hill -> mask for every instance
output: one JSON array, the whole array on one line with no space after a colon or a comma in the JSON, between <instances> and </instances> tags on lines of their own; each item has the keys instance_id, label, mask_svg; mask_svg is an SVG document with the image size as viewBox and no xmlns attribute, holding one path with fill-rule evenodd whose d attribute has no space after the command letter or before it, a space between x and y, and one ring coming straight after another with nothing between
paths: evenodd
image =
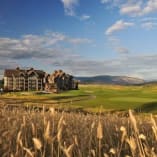
<instances>
[{"instance_id":1,"label":"hill","mask_svg":"<svg viewBox=\"0 0 157 157\"><path fill-rule=\"evenodd\" d=\"M143 84L146 82L143 79L131 77L123 76L115 76L104 75L100 76L86 77L76 77L76 79L80 80L80 83L87 84L89 83L94 84L110 84L125 85L134 85Z\"/></svg>"}]
</instances>

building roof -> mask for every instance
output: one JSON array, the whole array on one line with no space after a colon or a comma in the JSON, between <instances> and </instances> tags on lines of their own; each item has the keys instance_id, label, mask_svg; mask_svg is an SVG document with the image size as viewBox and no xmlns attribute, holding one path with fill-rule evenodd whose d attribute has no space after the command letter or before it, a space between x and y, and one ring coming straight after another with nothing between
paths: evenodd
<instances>
[{"instance_id":1,"label":"building roof","mask_svg":"<svg viewBox=\"0 0 157 157\"><path fill-rule=\"evenodd\" d=\"M45 72L41 70L36 70L32 68L25 70L27 69L23 69L18 68L14 69L6 69L4 72L4 77L13 77L11 76L18 77L22 75L26 76L30 76L28 75L32 74L33 71L36 75L37 74L38 77L44 77L45 76Z\"/></svg>"}]
</instances>

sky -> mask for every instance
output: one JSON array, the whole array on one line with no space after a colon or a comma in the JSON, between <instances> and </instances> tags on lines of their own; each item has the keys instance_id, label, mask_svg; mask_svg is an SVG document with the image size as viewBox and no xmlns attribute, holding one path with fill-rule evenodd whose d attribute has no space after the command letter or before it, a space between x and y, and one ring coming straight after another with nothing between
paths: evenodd
<instances>
[{"instance_id":1,"label":"sky","mask_svg":"<svg viewBox=\"0 0 157 157\"><path fill-rule=\"evenodd\" d=\"M55 69L61 69L68 73L77 76L113 75L118 75L137 77L147 80L157 80L157 0L13 0L0 0L0 78L3 78L4 69L9 68L16 68L17 66L25 68L33 67L37 69L41 69L51 74Z\"/></svg>"}]
</instances>

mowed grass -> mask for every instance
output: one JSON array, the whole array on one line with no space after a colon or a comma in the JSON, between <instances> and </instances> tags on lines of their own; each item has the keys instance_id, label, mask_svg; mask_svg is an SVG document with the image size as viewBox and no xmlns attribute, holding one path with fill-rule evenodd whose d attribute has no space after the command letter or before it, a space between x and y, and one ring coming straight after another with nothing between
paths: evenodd
<instances>
[{"instance_id":1,"label":"mowed grass","mask_svg":"<svg viewBox=\"0 0 157 157\"><path fill-rule=\"evenodd\" d=\"M105 110L115 110L119 111L122 110L135 109L139 111L148 112L156 112L157 110L157 90L155 86L129 86L101 85L84 85L86 86L81 86L81 91L89 94L90 96L91 94L91 99L78 102L74 103L74 105L79 106L79 105L83 108L89 109L94 109L96 110L101 108Z\"/></svg>"},{"instance_id":2,"label":"mowed grass","mask_svg":"<svg viewBox=\"0 0 157 157\"><path fill-rule=\"evenodd\" d=\"M128 86L108 85L80 85L79 90L75 90L63 92L59 94L45 94L33 92L25 93L21 92L15 93L10 93L0 96L0 100L3 100L4 102L8 102L26 104L36 104L55 105L55 106L63 108L78 109L95 112L98 112L101 108L101 111L121 111L130 109L134 109L141 112L157 112L157 85L132 86Z\"/></svg>"}]
</instances>

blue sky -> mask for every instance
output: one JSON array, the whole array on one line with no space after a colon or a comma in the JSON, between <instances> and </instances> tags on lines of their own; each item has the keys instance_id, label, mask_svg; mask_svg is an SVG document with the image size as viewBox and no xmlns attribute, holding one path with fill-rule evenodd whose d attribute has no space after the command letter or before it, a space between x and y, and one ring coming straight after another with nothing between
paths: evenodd
<instances>
[{"instance_id":1,"label":"blue sky","mask_svg":"<svg viewBox=\"0 0 157 157\"><path fill-rule=\"evenodd\" d=\"M157 79L157 5L157 0L75 0L24 0L16 0L12 1L8 0L0 0L0 76L2 77L5 68L13 68L17 66L26 67L33 67L38 69L42 69L50 73L57 69L62 69L67 72L79 76L108 75L124 75L143 78L143 79L150 80Z\"/></svg>"}]
</instances>

